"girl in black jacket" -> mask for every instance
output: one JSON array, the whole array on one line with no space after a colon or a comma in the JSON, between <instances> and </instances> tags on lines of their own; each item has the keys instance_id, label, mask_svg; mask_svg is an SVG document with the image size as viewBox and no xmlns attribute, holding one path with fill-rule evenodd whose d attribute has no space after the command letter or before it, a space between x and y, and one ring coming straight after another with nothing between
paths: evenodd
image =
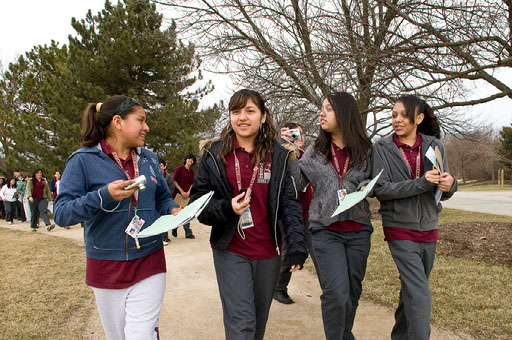
<instances>
[{"instance_id":1,"label":"girl in black jacket","mask_svg":"<svg viewBox=\"0 0 512 340\"><path fill-rule=\"evenodd\" d=\"M222 133L220 139L207 146L192 187L191 201L211 191L215 192L210 202L199 216L199 222L213 226L210 240L213 250L214 263L222 304L226 339L263 339L269 311L279 274L281 234L277 224L278 219L283 223L292 271L300 269L307 256L301 213L301 206L287 164L288 152L277 143L277 133L272 124L270 115L260 94L254 91L244 89L235 93L229 102L230 121Z\"/></svg>"}]
</instances>

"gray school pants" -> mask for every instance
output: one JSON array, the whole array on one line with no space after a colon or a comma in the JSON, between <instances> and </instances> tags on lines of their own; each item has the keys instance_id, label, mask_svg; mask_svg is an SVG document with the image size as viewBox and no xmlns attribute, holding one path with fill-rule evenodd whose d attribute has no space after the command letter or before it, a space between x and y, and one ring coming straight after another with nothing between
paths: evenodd
<instances>
[{"instance_id":1,"label":"gray school pants","mask_svg":"<svg viewBox=\"0 0 512 340\"><path fill-rule=\"evenodd\" d=\"M270 308L279 273L280 263L280 256L263 260L250 260L244 257L226 250L220 250L213 248L213 258L222 305L226 340L259 340L263 339Z\"/></svg>"},{"instance_id":2,"label":"gray school pants","mask_svg":"<svg viewBox=\"0 0 512 340\"><path fill-rule=\"evenodd\" d=\"M313 230L312 237L313 248L316 258L320 284L322 289L321 302L322 316L326 340L355 339L352 332L356 311L362 290L362 281L365 275L367 261L371 244L370 238L371 232L366 230L351 232L338 232L325 229Z\"/></svg>"},{"instance_id":3,"label":"gray school pants","mask_svg":"<svg viewBox=\"0 0 512 340\"><path fill-rule=\"evenodd\" d=\"M433 267L437 244L436 242L426 243L421 243L405 240L388 241L389 249L399 271L401 284L401 288L398 306L395 313L395 324L392 331L391 340L425 340L430 338L430 331L431 297L429 287L428 278Z\"/></svg>"},{"instance_id":4,"label":"gray school pants","mask_svg":"<svg viewBox=\"0 0 512 340\"><path fill-rule=\"evenodd\" d=\"M50 225L50 222L47 210L48 204L48 200L45 198L39 199L33 198L33 202L29 201L29 205L31 213L31 217L30 226L32 229L36 228L39 220L39 214L46 226Z\"/></svg>"}]
</instances>

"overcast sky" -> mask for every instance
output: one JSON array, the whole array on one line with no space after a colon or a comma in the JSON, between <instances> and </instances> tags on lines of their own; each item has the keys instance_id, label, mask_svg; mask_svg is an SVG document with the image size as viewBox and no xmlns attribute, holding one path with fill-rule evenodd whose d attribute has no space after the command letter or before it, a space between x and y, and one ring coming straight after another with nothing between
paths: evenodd
<instances>
[{"instance_id":1,"label":"overcast sky","mask_svg":"<svg viewBox=\"0 0 512 340\"><path fill-rule=\"evenodd\" d=\"M83 19L90 8L95 14L104 7L105 0L76 1L72 0L17 0L15 1L3 1L0 28L1 35L0 42L0 62L4 68L18 56L28 51L35 45L49 44L52 39L62 44L67 43L68 35L74 33L71 23L71 18ZM512 124L512 100L508 98L503 98L484 105L479 105L466 109L473 115L480 117L480 119L497 127ZM206 99L210 104L221 99L227 101L234 88L229 89L229 81L215 76L214 83L218 89L209 95ZM478 95L495 93L490 86L483 83L473 90ZM512 68L499 74L502 81L508 84L512 84Z\"/></svg>"}]
</instances>

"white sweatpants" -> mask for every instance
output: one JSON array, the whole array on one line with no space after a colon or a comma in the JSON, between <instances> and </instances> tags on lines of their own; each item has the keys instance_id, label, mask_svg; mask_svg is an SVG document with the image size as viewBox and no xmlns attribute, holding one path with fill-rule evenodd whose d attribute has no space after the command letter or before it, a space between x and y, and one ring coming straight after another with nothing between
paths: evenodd
<instances>
[{"instance_id":1,"label":"white sweatpants","mask_svg":"<svg viewBox=\"0 0 512 340\"><path fill-rule=\"evenodd\" d=\"M105 289L92 287L105 333L108 340L157 340L157 335L158 319L163 300L165 288L166 273L159 273L143 280L130 287L123 289Z\"/></svg>"}]
</instances>

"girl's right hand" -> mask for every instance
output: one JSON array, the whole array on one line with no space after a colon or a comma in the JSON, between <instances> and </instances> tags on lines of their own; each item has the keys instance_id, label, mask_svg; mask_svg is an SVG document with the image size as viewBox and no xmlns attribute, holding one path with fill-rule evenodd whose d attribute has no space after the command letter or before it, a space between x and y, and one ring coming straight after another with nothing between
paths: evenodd
<instances>
[{"instance_id":1,"label":"girl's right hand","mask_svg":"<svg viewBox=\"0 0 512 340\"><path fill-rule=\"evenodd\" d=\"M280 137L286 140L290 141L292 138L291 134L287 131L290 129L286 127L282 127L284 128L281 128L280 133L281 133Z\"/></svg>"},{"instance_id":2,"label":"girl's right hand","mask_svg":"<svg viewBox=\"0 0 512 340\"><path fill-rule=\"evenodd\" d=\"M117 180L108 184L108 190L110 195L117 201L119 201L123 199L131 196L137 189L138 191L138 187L128 190L124 190L124 186L125 187L135 182L135 180Z\"/></svg>"},{"instance_id":3,"label":"girl's right hand","mask_svg":"<svg viewBox=\"0 0 512 340\"><path fill-rule=\"evenodd\" d=\"M430 182L434 184L439 184L439 177L440 179L439 171L437 170L432 170L425 172L425 178Z\"/></svg>"},{"instance_id":4,"label":"girl's right hand","mask_svg":"<svg viewBox=\"0 0 512 340\"><path fill-rule=\"evenodd\" d=\"M32 204L33 202L33 198L31 197L30 196L29 200Z\"/></svg>"},{"instance_id":5,"label":"girl's right hand","mask_svg":"<svg viewBox=\"0 0 512 340\"><path fill-rule=\"evenodd\" d=\"M249 208L250 197L247 197L242 200L242 199L245 195L245 192L243 192L233 198L231 202L233 210L237 215L241 216L245 210Z\"/></svg>"}]
</instances>

